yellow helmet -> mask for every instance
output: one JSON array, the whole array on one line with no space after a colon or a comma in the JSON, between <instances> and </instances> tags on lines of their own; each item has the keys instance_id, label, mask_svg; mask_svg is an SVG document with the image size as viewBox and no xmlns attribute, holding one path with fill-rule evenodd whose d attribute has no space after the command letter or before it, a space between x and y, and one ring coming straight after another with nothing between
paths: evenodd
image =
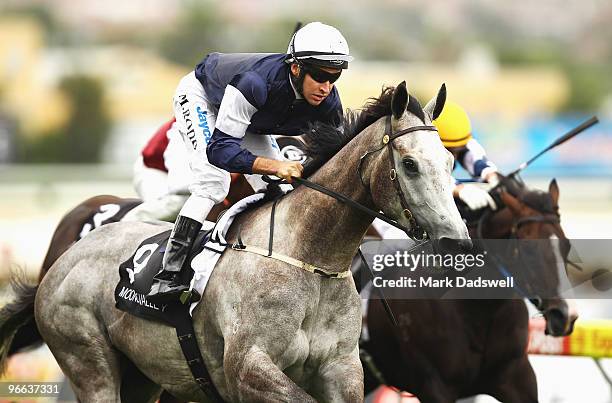
<instances>
[{"instance_id":1,"label":"yellow helmet","mask_svg":"<svg viewBox=\"0 0 612 403\"><path fill-rule=\"evenodd\" d=\"M437 129L444 146L448 148L451 147L463 147L472 137L472 132L470 119L464 109L456 103L447 100L440 115L433 122Z\"/></svg>"}]
</instances>

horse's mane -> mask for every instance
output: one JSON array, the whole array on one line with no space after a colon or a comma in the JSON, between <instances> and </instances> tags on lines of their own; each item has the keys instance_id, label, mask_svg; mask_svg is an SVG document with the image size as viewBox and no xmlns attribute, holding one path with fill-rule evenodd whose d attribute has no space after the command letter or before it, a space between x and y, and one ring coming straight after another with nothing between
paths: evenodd
<instances>
[{"instance_id":1,"label":"horse's mane","mask_svg":"<svg viewBox=\"0 0 612 403\"><path fill-rule=\"evenodd\" d=\"M341 127L337 127L320 122L316 122L310 125L309 130L304 134L302 138L305 144L305 152L309 158L313 160L309 167L309 171L314 171L332 157L359 133L382 117L392 114L391 103L394 87L384 87L381 93L378 97L372 97L368 99L361 109L355 111L347 109L342 119Z\"/></svg>"}]
</instances>

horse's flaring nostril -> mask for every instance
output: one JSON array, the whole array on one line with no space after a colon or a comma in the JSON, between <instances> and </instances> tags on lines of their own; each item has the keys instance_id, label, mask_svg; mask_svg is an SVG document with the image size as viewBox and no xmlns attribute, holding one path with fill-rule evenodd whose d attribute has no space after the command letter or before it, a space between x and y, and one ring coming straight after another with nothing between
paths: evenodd
<instances>
[{"instance_id":1,"label":"horse's flaring nostril","mask_svg":"<svg viewBox=\"0 0 612 403\"><path fill-rule=\"evenodd\" d=\"M455 239L446 237L442 237L434 242L434 247L437 252L443 254L459 254L469 252L472 248L472 241L469 239Z\"/></svg>"},{"instance_id":2,"label":"horse's flaring nostril","mask_svg":"<svg viewBox=\"0 0 612 403\"><path fill-rule=\"evenodd\" d=\"M473 244L471 240L469 239L462 239L458 241L460 242L460 246L464 252L468 252L472 250L473 246Z\"/></svg>"},{"instance_id":3,"label":"horse's flaring nostril","mask_svg":"<svg viewBox=\"0 0 612 403\"><path fill-rule=\"evenodd\" d=\"M564 335L569 327L570 323L568 314L567 309L563 309L562 307L555 307L544 311L544 316L547 322L546 327L546 333L556 337Z\"/></svg>"}]
</instances>

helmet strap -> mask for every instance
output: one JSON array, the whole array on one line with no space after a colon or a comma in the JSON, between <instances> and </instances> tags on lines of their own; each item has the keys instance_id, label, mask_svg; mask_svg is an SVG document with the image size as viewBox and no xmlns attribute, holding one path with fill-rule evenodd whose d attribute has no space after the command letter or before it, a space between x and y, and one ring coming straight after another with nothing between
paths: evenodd
<instances>
[{"instance_id":1,"label":"helmet strap","mask_svg":"<svg viewBox=\"0 0 612 403\"><path fill-rule=\"evenodd\" d=\"M303 91L303 85L306 73L303 63L295 59L295 63L298 65L299 69L299 73L296 77L290 70L290 78L292 83L294 87L297 91L302 97L304 96Z\"/></svg>"},{"instance_id":2,"label":"helmet strap","mask_svg":"<svg viewBox=\"0 0 612 403\"><path fill-rule=\"evenodd\" d=\"M297 29L293 35L291 41L290 50L293 61L299 68L299 73L297 77L293 74L290 67L290 79L294 87L297 91L302 97L304 96L303 91L303 84L305 76L305 71L303 63L295 56L295 39L297 35Z\"/></svg>"}]
</instances>

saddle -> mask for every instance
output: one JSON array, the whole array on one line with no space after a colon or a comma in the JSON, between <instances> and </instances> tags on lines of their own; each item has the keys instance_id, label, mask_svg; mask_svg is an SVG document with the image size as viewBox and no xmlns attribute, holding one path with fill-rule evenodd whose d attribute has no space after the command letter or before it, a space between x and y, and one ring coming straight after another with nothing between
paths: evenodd
<instances>
[{"instance_id":1,"label":"saddle","mask_svg":"<svg viewBox=\"0 0 612 403\"><path fill-rule=\"evenodd\" d=\"M163 257L171 231L167 230L143 240L138 247L130 257L119 266L120 279L115 289L115 296L116 308L142 318L152 320L175 327L174 315L176 308L172 302L161 305L148 301L146 296L150 291L154 276L162 269ZM193 280L194 274L196 278L192 283L194 287L202 294L208 278L203 280L201 271L207 271L209 276L217 260L227 245L223 237L236 216L247 210L257 207L281 195L280 191L271 185L272 190L264 194L259 193L245 198L220 214L213 228L201 231L195 240L185 264L195 269L189 272L189 281ZM185 306L177 301L176 305L181 309Z\"/></svg>"},{"instance_id":2,"label":"saddle","mask_svg":"<svg viewBox=\"0 0 612 403\"><path fill-rule=\"evenodd\" d=\"M135 251L133 255L119 266L120 279L115 290L115 297L116 307L135 316L176 327L176 309L185 307L179 302L171 303L160 305L148 301L146 297L151 287L154 277L162 268L163 257L171 231L167 230L144 240ZM195 241L192 249L185 264L191 265L192 260L204 249L204 245L211 231L200 231ZM194 276L192 271L189 276Z\"/></svg>"},{"instance_id":3,"label":"saddle","mask_svg":"<svg viewBox=\"0 0 612 403\"><path fill-rule=\"evenodd\" d=\"M120 279L115 289L116 308L141 318L159 322L175 328L181 349L194 378L206 395L214 402L223 401L214 386L204 363L197 341L190 312L197 304L185 305L178 300L159 305L146 300L155 275L162 269L163 257L171 231L167 230L142 241L131 257L119 266ZM227 245L223 237L237 214L266 202L279 194L275 192L250 196L237 203L223 214L220 214L214 227L206 231L201 231L197 237L186 261L194 270L189 272L192 286L202 292L214 266Z\"/></svg>"}]
</instances>

